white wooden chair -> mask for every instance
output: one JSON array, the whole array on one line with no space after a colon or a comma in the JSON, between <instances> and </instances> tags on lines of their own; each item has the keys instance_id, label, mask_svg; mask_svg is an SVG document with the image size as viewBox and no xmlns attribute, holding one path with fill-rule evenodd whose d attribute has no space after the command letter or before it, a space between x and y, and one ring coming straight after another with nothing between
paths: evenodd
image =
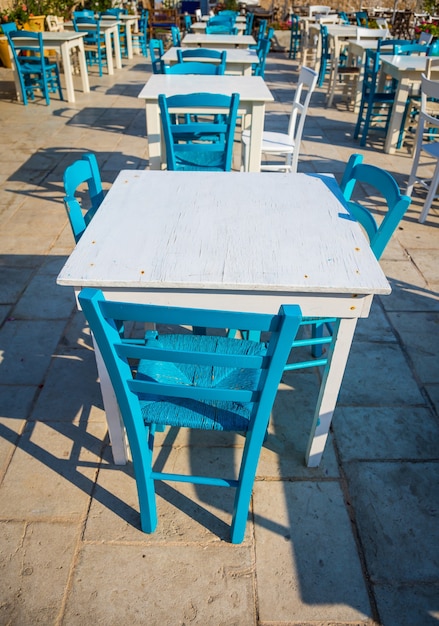
<instances>
[{"instance_id":1,"label":"white wooden chair","mask_svg":"<svg viewBox=\"0 0 439 626\"><path fill-rule=\"evenodd\" d=\"M329 49L332 62L327 94L327 107L331 107L336 91L341 91L348 101L355 101L355 95L357 90L360 71L360 67L352 65L346 65L341 63L341 55L346 45L346 41L342 41L337 37L329 36Z\"/></svg>"},{"instance_id":2,"label":"white wooden chair","mask_svg":"<svg viewBox=\"0 0 439 626\"><path fill-rule=\"evenodd\" d=\"M261 155L262 156L261 171L270 171L297 172L297 168L301 141L306 115L312 94L316 86L318 75L316 71L306 67L301 67L289 121L288 132L263 131ZM242 161L245 171L248 171L250 134L248 130L242 132ZM285 157L283 161L271 163L263 160L266 155Z\"/></svg>"},{"instance_id":3,"label":"white wooden chair","mask_svg":"<svg viewBox=\"0 0 439 626\"><path fill-rule=\"evenodd\" d=\"M415 148L413 159L411 172L409 176L406 193L411 196L414 184L418 183L428 189L428 194L419 218L419 223L424 223L431 207L433 201L436 196L439 183L439 141L431 141L431 134L429 141L424 141L425 134L428 129L439 129L439 125L438 110L435 114L430 110L429 103L429 99L439 100L439 81L429 79L423 73L421 87L421 107L415 141ZM417 174L420 164L420 159L422 151L435 162L434 176L430 179L423 178ZM428 71L431 72L431 67L427 65ZM433 59L438 65L439 59Z\"/></svg>"}]
</instances>

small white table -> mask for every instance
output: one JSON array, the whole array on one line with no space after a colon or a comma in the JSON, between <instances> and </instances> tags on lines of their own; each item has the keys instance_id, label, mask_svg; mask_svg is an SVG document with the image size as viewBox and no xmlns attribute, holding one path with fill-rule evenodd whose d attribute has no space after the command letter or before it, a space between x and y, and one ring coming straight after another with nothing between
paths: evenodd
<instances>
[{"instance_id":1,"label":"small white table","mask_svg":"<svg viewBox=\"0 0 439 626\"><path fill-rule=\"evenodd\" d=\"M229 75L252 75L252 65L258 63L258 58L256 50L252 50L239 48L230 48L226 50L226 68L225 73ZM177 63L177 47L172 47L161 57L165 64L169 64L171 65ZM215 50L221 52L220 48ZM202 59L196 59L202 61L204 60ZM210 59L203 59L206 61Z\"/></svg>"},{"instance_id":2,"label":"small white table","mask_svg":"<svg viewBox=\"0 0 439 626\"><path fill-rule=\"evenodd\" d=\"M411 93L411 89L419 87L421 80L421 75L425 72L427 59L426 56L411 55L407 56L403 55L381 55L381 75L389 75L398 81L396 93L390 121L386 136L385 142L384 151L391 154L395 152L399 136L400 129L406 105ZM437 78L439 72L434 72L433 76Z\"/></svg>"},{"instance_id":3,"label":"small white table","mask_svg":"<svg viewBox=\"0 0 439 626\"><path fill-rule=\"evenodd\" d=\"M120 22L114 20L114 17L113 20L101 20L100 25L100 30L104 33L105 41L107 68L108 75L114 75L113 56L113 42L114 44L114 48L115 64L117 69L121 69L122 67L119 33L118 27ZM97 28L92 24L83 23L78 25L79 31L85 34L94 30ZM64 24L66 28L74 28L73 22L67 22Z\"/></svg>"},{"instance_id":4,"label":"small white table","mask_svg":"<svg viewBox=\"0 0 439 626\"><path fill-rule=\"evenodd\" d=\"M86 286L102 289L108 299L167 305L227 310L276 313L282 304L298 303L304 316L332 316L340 319L333 351L325 368L306 455L308 466L318 466L323 453L358 318L368 316L374 294L389 294L390 287L357 222L349 217L334 178L301 174L255 173L163 172L127 170L121 172L57 278L58 284L74 287L76 294ZM126 459L125 442L117 405L105 368L97 350L96 356L115 463L123 464Z\"/></svg>"},{"instance_id":5,"label":"small white table","mask_svg":"<svg viewBox=\"0 0 439 626\"><path fill-rule=\"evenodd\" d=\"M192 47L237 48L248 48L248 46L257 44L254 37L250 35L235 35L195 33L193 34L189 33L183 38L182 43L183 46Z\"/></svg>"},{"instance_id":6,"label":"small white table","mask_svg":"<svg viewBox=\"0 0 439 626\"><path fill-rule=\"evenodd\" d=\"M76 49L78 54L80 73L82 84L82 91L86 93L90 92L89 80L86 62L83 40L85 33L80 33L65 31L56 32L50 31L42 33L44 48L50 50L54 50L56 53L61 55L63 66L67 100L69 102L75 102L74 86L73 82L71 56L72 51ZM14 73L14 79L16 86L17 94L19 98L21 93L18 79L14 66L13 57L11 54L12 66Z\"/></svg>"},{"instance_id":7,"label":"small white table","mask_svg":"<svg viewBox=\"0 0 439 626\"><path fill-rule=\"evenodd\" d=\"M127 58L132 59L133 57L133 40L132 36L133 32L137 32L138 28L138 15L127 15L121 14L117 19L125 27L125 31L127 46ZM102 15L101 18L103 20L110 21L114 21L114 16L108 16Z\"/></svg>"},{"instance_id":8,"label":"small white table","mask_svg":"<svg viewBox=\"0 0 439 626\"><path fill-rule=\"evenodd\" d=\"M164 160L162 153L161 123L158 102L159 93L168 96L204 92L228 95L239 92L240 100L238 114L243 116L243 128L250 130L249 163L249 171L260 171L262 139L265 111L265 104L274 100L272 95L262 77L256 76L235 76L225 75L221 76L199 75L186 76L182 75L159 74L152 75L140 93L138 97L145 100L147 133L149 149L149 163L151 169L160 169Z\"/></svg>"}]
</instances>

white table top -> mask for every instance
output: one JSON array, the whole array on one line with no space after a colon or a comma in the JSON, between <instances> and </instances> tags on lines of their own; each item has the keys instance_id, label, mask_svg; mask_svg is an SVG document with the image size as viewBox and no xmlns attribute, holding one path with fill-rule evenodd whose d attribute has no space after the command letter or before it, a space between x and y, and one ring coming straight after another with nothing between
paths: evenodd
<instances>
[{"instance_id":1,"label":"white table top","mask_svg":"<svg viewBox=\"0 0 439 626\"><path fill-rule=\"evenodd\" d=\"M243 48L231 48L225 49L226 53L226 63L257 63L258 59L256 50L251 50ZM161 57L164 62L177 62L177 47L172 47ZM188 48L179 48L187 52ZM221 52L221 48L214 49ZM200 57L197 61L204 61ZM213 50L213 47L208 49ZM209 61L209 58L204 60Z\"/></svg>"},{"instance_id":2,"label":"white table top","mask_svg":"<svg viewBox=\"0 0 439 626\"><path fill-rule=\"evenodd\" d=\"M147 100L158 100L158 95L162 93L168 96L179 94L187 94L199 92L214 93L218 93L230 95L236 92L240 94L240 101L264 102L273 101L274 99L263 78L259 76L243 76L225 75L221 76L199 75L184 76L184 75L159 74L151 76L139 94L139 98Z\"/></svg>"},{"instance_id":3,"label":"white table top","mask_svg":"<svg viewBox=\"0 0 439 626\"><path fill-rule=\"evenodd\" d=\"M380 57L382 64L396 69L403 72L417 72L421 73L425 71L426 68L427 56L411 55L383 55Z\"/></svg>"},{"instance_id":4,"label":"white table top","mask_svg":"<svg viewBox=\"0 0 439 626\"><path fill-rule=\"evenodd\" d=\"M55 46L55 43L62 43L80 38L83 38L86 34L86 32L66 31L43 31L42 34L44 43L51 43Z\"/></svg>"},{"instance_id":5,"label":"white table top","mask_svg":"<svg viewBox=\"0 0 439 626\"><path fill-rule=\"evenodd\" d=\"M182 45L190 45L207 44L213 46L220 47L224 45L248 46L257 44L253 36L240 34L236 35L213 34L197 33L193 34L189 33L183 38Z\"/></svg>"},{"instance_id":6,"label":"white table top","mask_svg":"<svg viewBox=\"0 0 439 626\"><path fill-rule=\"evenodd\" d=\"M119 175L58 277L57 284L81 287L121 288L132 292L201 290L209 307L205 292L243 292L252 299L259 292L278 293L277 297L286 300L295 293L330 294L382 294L390 293L390 287L358 224L349 217L333 177L320 178L304 174L172 172L124 170Z\"/></svg>"}]
</instances>

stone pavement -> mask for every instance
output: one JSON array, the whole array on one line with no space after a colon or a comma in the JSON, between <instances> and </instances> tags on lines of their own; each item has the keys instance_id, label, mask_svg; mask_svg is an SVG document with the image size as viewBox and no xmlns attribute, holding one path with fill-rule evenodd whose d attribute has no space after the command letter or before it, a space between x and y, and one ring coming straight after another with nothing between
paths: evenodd
<instances>
[{"instance_id":1,"label":"stone pavement","mask_svg":"<svg viewBox=\"0 0 439 626\"><path fill-rule=\"evenodd\" d=\"M420 190L381 261L394 290L391 295L375 299L371 316L359 324L334 419L333 430L320 468L307 469L304 464L305 447L318 387L318 373L311 370L288 374L283 378L259 469L245 541L236 547L227 542L233 493L185 485L158 485L159 529L150 537L139 531L138 504L131 466L116 467L112 463L89 331L69 289L57 286L56 277L74 245L62 201L62 176L66 166L85 151L95 151L107 189L121 168L145 168L149 164L143 104L136 96L151 72L149 62L137 56L111 77L91 73L91 94L77 93L77 103L53 101L49 108L39 101L25 107L15 101L9 70L0 69L0 117L2 124L0 187L0 355L0 625L168 625L237 626L336 625L433 626L439 623L439 497L438 257L439 204L435 206L424 226L416 222L425 194ZM390 170L404 187L412 160L406 147L393 157L382 152L383 139L377 135L363 151L352 138L355 117L336 97L336 107L324 109L324 89L316 90L307 120L299 171L332 172L339 180L350 153L363 152L366 161ZM215 449L207 437L166 433L158 459L162 463L172 445L179 468L213 459L220 467L234 463L239 442L224 436ZM267 111L267 127L286 127L298 65L279 54L269 56L266 78L277 101Z\"/></svg>"}]
</instances>

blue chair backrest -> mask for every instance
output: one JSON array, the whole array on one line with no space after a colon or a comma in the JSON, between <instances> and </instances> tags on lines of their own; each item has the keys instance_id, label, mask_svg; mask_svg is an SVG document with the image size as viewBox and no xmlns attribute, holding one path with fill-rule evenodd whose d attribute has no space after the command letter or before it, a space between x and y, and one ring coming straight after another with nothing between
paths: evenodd
<instances>
[{"instance_id":1,"label":"blue chair backrest","mask_svg":"<svg viewBox=\"0 0 439 626\"><path fill-rule=\"evenodd\" d=\"M237 35L239 30L230 23L223 23L225 24L206 25L206 34L230 34Z\"/></svg>"},{"instance_id":2,"label":"blue chair backrest","mask_svg":"<svg viewBox=\"0 0 439 626\"><path fill-rule=\"evenodd\" d=\"M6 23L1 23L1 27L3 34L7 36L8 34L9 33L18 30L16 22L8 22Z\"/></svg>"},{"instance_id":3,"label":"blue chair backrest","mask_svg":"<svg viewBox=\"0 0 439 626\"><path fill-rule=\"evenodd\" d=\"M364 11L357 11L355 14L357 25L357 26L361 27L362 26L368 27L369 23L368 17L368 13Z\"/></svg>"},{"instance_id":4,"label":"blue chair backrest","mask_svg":"<svg viewBox=\"0 0 439 626\"><path fill-rule=\"evenodd\" d=\"M114 7L116 8L111 8L104 11L100 13L100 15L107 16L114 16L116 19L120 17L120 15L127 14L127 10L122 8L118 8Z\"/></svg>"},{"instance_id":5,"label":"blue chair backrest","mask_svg":"<svg viewBox=\"0 0 439 626\"><path fill-rule=\"evenodd\" d=\"M245 35L250 35L252 34L254 18L254 13L250 12L249 11L246 15L246 20Z\"/></svg>"},{"instance_id":6,"label":"blue chair backrest","mask_svg":"<svg viewBox=\"0 0 439 626\"><path fill-rule=\"evenodd\" d=\"M395 45L394 54L399 55L410 55L414 54L423 55L429 55L430 45L419 43L406 42L403 44Z\"/></svg>"},{"instance_id":7,"label":"blue chair backrest","mask_svg":"<svg viewBox=\"0 0 439 626\"><path fill-rule=\"evenodd\" d=\"M66 168L63 178L65 192L64 203L70 222L74 237L76 242L78 242L84 231L99 207L104 197L98 164L95 155L91 153L89 154L84 154L81 159L76 161ZM83 184L87 184L90 208L84 215L76 196L77 190Z\"/></svg>"},{"instance_id":8,"label":"blue chair backrest","mask_svg":"<svg viewBox=\"0 0 439 626\"><path fill-rule=\"evenodd\" d=\"M152 68L154 74L159 74L163 73L163 65L161 59L164 53L164 48L163 41L158 39L150 39L149 44L149 49L151 58Z\"/></svg>"},{"instance_id":9,"label":"blue chair backrest","mask_svg":"<svg viewBox=\"0 0 439 626\"><path fill-rule=\"evenodd\" d=\"M259 61L257 65L255 66L253 74L259 76L264 77L265 72L265 68L267 56L270 48L271 42L271 38L263 38L259 43L257 50L258 57Z\"/></svg>"},{"instance_id":10,"label":"blue chair backrest","mask_svg":"<svg viewBox=\"0 0 439 626\"><path fill-rule=\"evenodd\" d=\"M100 290L86 288L79 293L79 301L108 372L126 430L132 456L140 506L141 527L144 532L153 532L158 524L153 480L168 480L236 488L231 536L232 543L240 543L244 537L253 483L262 446L282 373L301 320L300 307L293 305L282 306L277 315L208 310L107 301ZM154 431L168 426L173 427L246 433L244 448L237 480L226 476L199 476L164 473L152 467ZM221 334L200 334L169 331L162 334L152 331L134 342L120 336L117 327L120 323L129 328L133 322L139 327L145 322L155 323L157 327L180 328L188 326L223 330ZM223 334L227 328L244 328L256 333L267 332L268 342L229 338Z\"/></svg>"},{"instance_id":11,"label":"blue chair backrest","mask_svg":"<svg viewBox=\"0 0 439 626\"><path fill-rule=\"evenodd\" d=\"M186 31L189 32L191 31L192 25L192 20L190 15L185 15L184 18L184 26Z\"/></svg>"},{"instance_id":12,"label":"blue chair backrest","mask_svg":"<svg viewBox=\"0 0 439 626\"><path fill-rule=\"evenodd\" d=\"M341 24L346 24L346 25L350 24L350 21L348 16L346 12L344 11L339 11L338 14L340 21Z\"/></svg>"},{"instance_id":13,"label":"blue chair backrest","mask_svg":"<svg viewBox=\"0 0 439 626\"><path fill-rule=\"evenodd\" d=\"M222 94L202 93L185 94L168 97L160 93L158 99L166 148L167 165L168 170L231 171L233 151L233 142L239 102L239 95L233 93L231 97ZM193 112L195 116L186 115L184 121L174 119L174 113L178 113L182 108L187 112ZM215 109L215 115L211 114L212 109Z\"/></svg>"},{"instance_id":14,"label":"blue chair backrest","mask_svg":"<svg viewBox=\"0 0 439 626\"><path fill-rule=\"evenodd\" d=\"M193 75L224 75L224 67L220 64L198 61L186 61L181 63L177 63L172 65L163 65L164 74Z\"/></svg>"},{"instance_id":15,"label":"blue chair backrest","mask_svg":"<svg viewBox=\"0 0 439 626\"><path fill-rule=\"evenodd\" d=\"M212 17L208 20L207 25L208 26L227 25L234 26L236 20L236 16L234 17L233 17L229 15L217 15Z\"/></svg>"},{"instance_id":16,"label":"blue chair backrest","mask_svg":"<svg viewBox=\"0 0 439 626\"><path fill-rule=\"evenodd\" d=\"M344 197L348 204L349 209L354 218L362 225L368 236L371 248L377 259L379 259L397 226L407 210L411 202L411 198L401 193L395 180L390 173L377 166L362 163L364 157L359 154L352 154L348 162L340 186ZM368 185L379 191L386 201L387 205L387 212L379 227L370 210L358 202L351 200L355 187L357 183Z\"/></svg>"},{"instance_id":17,"label":"blue chair backrest","mask_svg":"<svg viewBox=\"0 0 439 626\"><path fill-rule=\"evenodd\" d=\"M180 47L181 45L181 37L179 28L176 26L171 26L171 31L172 43L174 47Z\"/></svg>"},{"instance_id":18,"label":"blue chair backrest","mask_svg":"<svg viewBox=\"0 0 439 626\"><path fill-rule=\"evenodd\" d=\"M217 73L222 76L225 72L227 55L227 50L218 50L207 48L189 48L185 49L177 49L177 57L178 63L181 63L191 61L198 61L203 59L207 59L213 62L218 61L217 65L221 68Z\"/></svg>"}]
</instances>

